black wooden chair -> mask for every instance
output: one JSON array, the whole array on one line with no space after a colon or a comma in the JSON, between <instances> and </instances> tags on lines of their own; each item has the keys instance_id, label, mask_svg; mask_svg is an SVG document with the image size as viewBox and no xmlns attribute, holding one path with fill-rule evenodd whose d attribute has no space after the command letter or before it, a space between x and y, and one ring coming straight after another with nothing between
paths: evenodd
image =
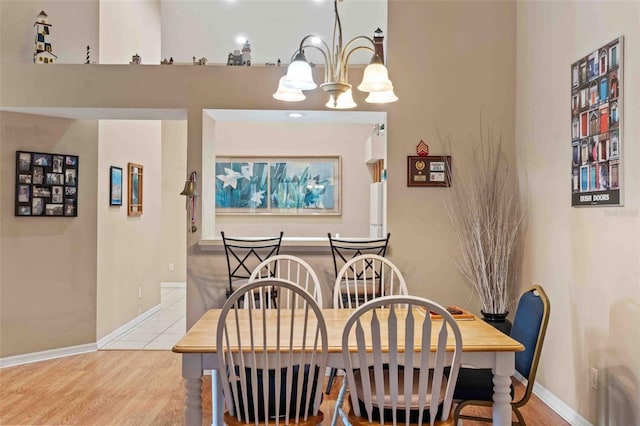
<instances>
[{"instance_id":1,"label":"black wooden chair","mask_svg":"<svg viewBox=\"0 0 640 426\"><path fill-rule=\"evenodd\" d=\"M524 345L526 350L515 353L515 370L528 380L524 395L511 403L512 410L518 419L514 424L527 425L519 409L527 403L532 393L539 361L550 313L550 305L548 297L541 286L534 285L523 293L519 300L510 336ZM492 422L493 419L462 414L463 408L470 405L483 406L492 406L493 390L493 375L490 369L483 369L461 368L459 374L453 399L461 400L454 412L454 420L456 425L459 419Z\"/></svg>"},{"instance_id":2,"label":"black wooden chair","mask_svg":"<svg viewBox=\"0 0 640 426\"><path fill-rule=\"evenodd\" d=\"M282 230L278 237L254 238L247 238L227 237L223 230L221 234L223 241L227 263L229 280L226 292L227 299L235 290L248 283L250 277L255 268L262 262L272 256L278 255L283 235Z\"/></svg>"},{"instance_id":3,"label":"black wooden chair","mask_svg":"<svg viewBox=\"0 0 640 426\"><path fill-rule=\"evenodd\" d=\"M335 278L337 279L339 272L346 263L355 257L365 254L374 254L384 257L387 250L390 237L390 233L387 233L386 237L380 238L356 238L342 239L332 237L331 233L328 233L328 237L333 259ZM337 372L337 369L332 368L327 384L326 393L329 394ZM351 306L351 304L343 300L343 306ZM345 298L347 293L345 284L345 291L342 292ZM335 286L333 291L337 291Z\"/></svg>"}]
</instances>

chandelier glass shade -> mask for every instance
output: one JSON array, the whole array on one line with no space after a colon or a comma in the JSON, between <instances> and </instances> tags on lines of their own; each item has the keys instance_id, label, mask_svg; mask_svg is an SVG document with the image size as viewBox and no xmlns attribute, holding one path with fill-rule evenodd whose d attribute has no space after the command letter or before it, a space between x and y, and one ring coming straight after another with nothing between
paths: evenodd
<instances>
[{"instance_id":1,"label":"chandelier glass shade","mask_svg":"<svg viewBox=\"0 0 640 426\"><path fill-rule=\"evenodd\" d=\"M393 87L389 90L380 92L371 92L365 100L366 102L371 103L389 103L397 101L398 99L393 90Z\"/></svg>"},{"instance_id":2,"label":"chandelier glass shade","mask_svg":"<svg viewBox=\"0 0 640 426\"><path fill-rule=\"evenodd\" d=\"M302 39L285 76L279 80L278 91L272 96L278 100L289 101L297 101L305 99L301 91L313 90L318 86L313 79L312 68L305 55L305 50L321 52L325 65L324 82L319 86L329 95L328 108L345 109L357 106L353 99L352 86L348 81L348 65L350 57L354 52L362 50L369 51L372 55L371 61L364 70L362 82L357 86L358 90L370 93L366 100L370 103L387 103L399 100L393 93L393 85L388 75L388 71L384 64L383 38L381 29L376 30L373 38L365 36L358 36L352 39L343 46L341 21L338 11L338 0L334 0L334 23L332 47L315 35L307 35ZM284 95L285 90L296 91L294 95ZM385 96L371 95L386 92Z\"/></svg>"},{"instance_id":3,"label":"chandelier glass shade","mask_svg":"<svg viewBox=\"0 0 640 426\"><path fill-rule=\"evenodd\" d=\"M278 100L292 102L297 102L306 99L306 97L301 90L288 88L283 85L283 82L286 76L280 77L280 79L277 91L273 95L274 98Z\"/></svg>"},{"instance_id":4,"label":"chandelier glass shade","mask_svg":"<svg viewBox=\"0 0 640 426\"><path fill-rule=\"evenodd\" d=\"M326 107L334 109L350 109L356 107L357 105L353 99L352 93L352 89L350 88L345 92L339 95L335 99L332 95L326 105Z\"/></svg>"}]
</instances>

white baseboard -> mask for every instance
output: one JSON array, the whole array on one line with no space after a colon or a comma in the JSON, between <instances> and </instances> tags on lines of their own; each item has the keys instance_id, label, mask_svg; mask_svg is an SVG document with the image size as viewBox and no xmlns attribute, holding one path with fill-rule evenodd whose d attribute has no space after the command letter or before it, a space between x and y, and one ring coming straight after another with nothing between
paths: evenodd
<instances>
[{"instance_id":1,"label":"white baseboard","mask_svg":"<svg viewBox=\"0 0 640 426\"><path fill-rule=\"evenodd\" d=\"M161 282L161 288L186 288L186 282Z\"/></svg>"},{"instance_id":2,"label":"white baseboard","mask_svg":"<svg viewBox=\"0 0 640 426\"><path fill-rule=\"evenodd\" d=\"M85 353L97 351L97 345L94 343L87 344L74 346L54 349L38 352L0 358L0 368L9 367L36 362Z\"/></svg>"},{"instance_id":3,"label":"white baseboard","mask_svg":"<svg viewBox=\"0 0 640 426\"><path fill-rule=\"evenodd\" d=\"M155 314L161 310L161 306L162 305L158 304L142 314L110 333L97 341L97 348L99 349L105 346L122 335L128 332Z\"/></svg>"},{"instance_id":4,"label":"white baseboard","mask_svg":"<svg viewBox=\"0 0 640 426\"><path fill-rule=\"evenodd\" d=\"M571 425L574 426L594 426L592 424L573 409L547 389L537 382L533 386L533 393L549 407ZM517 372L515 372L515 378L526 386L527 380Z\"/></svg>"}]
</instances>

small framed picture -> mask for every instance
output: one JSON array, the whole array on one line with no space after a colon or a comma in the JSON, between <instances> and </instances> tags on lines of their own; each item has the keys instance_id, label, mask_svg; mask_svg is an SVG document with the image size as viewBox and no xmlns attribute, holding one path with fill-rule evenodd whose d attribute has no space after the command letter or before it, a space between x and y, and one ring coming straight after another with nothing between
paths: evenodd
<instances>
[{"instance_id":1,"label":"small framed picture","mask_svg":"<svg viewBox=\"0 0 640 426\"><path fill-rule=\"evenodd\" d=\"M110 206L122 206L122 168L113 166L110 166Z\"/></svg>"},{"instance_id":2,"label":"small framed picture","mask_svg":"<svg viewBox=\"0 0 640 426\"><path fill-rule=\"evenodd\" d=\"M76 170L74 169L66 169L65 172L65 185L71 186L75 186L76 184Z\"/></svg>"},{"instance_id":3,"label":"small framed picture","mask_svg":"<svg viewBox=\"0 0 640 426\"><path fill-rule=\"evenodd\" d=\"M47 166L47 167L52 165L52 156L49 154L38 153L34 153L33 156L33 164L39 166Z\"/></svg>"},{"instance_id":4,"label":"small framed picture","mask_svg":"<svg viewBox=\"0 0 640 426\"><path fill-rule=\"evenodd\" d=\"M31 154L29 153L22 152L20 153L19 154L19 165L18 169L21 171L29 171L31 166Z\"/></svg>"},{"instance_id":5,"label":"small framed picture","mask_svg":"<svg viewBox=\"0 0 640 426\"><path fill-rule=\"evenodd\" d=\"M48 216L62 216L63 214L63 205L61 204L46 204L45 209L45 215Z\"/></svg>"},{"instance_id":6,"label":"small framed picture","mask_svg":"<svg viewBox=\"0 0 640 426\"><path fill-rule=\"evenodd\" d=\"M143 166L135 163L128 163L128 216L141 216L143 213Z\"/></svg>"},{"instance_id":7,"label":"small framed picture","mask_svg":"<svg viewBox=\"0 0 640 426\"><path fill-rule=\"evenodd\" d=\"M64 202L63 201L63 187L61 186L53 186L52 189L52 197L51 202L56 204Z\"/></svg>"},{"instance_id":8,"label":"small framed picture","mask_svg":"<svg viewBox=\"0 0 640 426\"><path fill-rule=\"evenodd\" d=\"M56 173L62 173L63 169L63 162L64 156L54 155L53 158L53 172Z\"/></svg>"},{"instance_id":9,"label":"small framed picture","mask_svg":"<svg viewBox=\"0 0 640 426\"><path fill-rule=\"evenodd\" d=\"M34 167L33 170L33 176L32 183L35 184L43 184L44 180L44 176L43 167Z\"/></svg>"},{"instance_id":10,"label":"small framed picture","mask_svg":"<svg viewBox=\"0 0 640 426\"><path fill-rule=\"evenodd\" d=\"M30 200L30 185L19 185L18 190L18 202L21 203L28 203Z\"/></svg>"},{"instance_id":11,"label":"small framed picture","mask_svg":"<svg viewBox=\"0 0 640 426\"><path fill-rule=\"evenodd\" d=\"M75 200L73 199L65 199L64 206L64 216L75 216Z\"/></svg>"},{"instance_id":12,"label":"small framed picture","mask_svg":"<svg viewBox=\"0 0 640 426\"><path fill-rule=\"evenodd\" d=\"M43 199L41 198L33 198L32 201L32 215L37 216L43 215L44 211L43 210L44 206Z\"/></svg>"}]
</instances>

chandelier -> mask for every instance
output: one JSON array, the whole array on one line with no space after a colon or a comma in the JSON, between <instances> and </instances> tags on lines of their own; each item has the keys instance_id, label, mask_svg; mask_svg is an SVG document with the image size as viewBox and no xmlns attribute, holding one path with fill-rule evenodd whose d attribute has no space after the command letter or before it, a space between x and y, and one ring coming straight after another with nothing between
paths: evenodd
<instances>
[{"instance_id":1,"label":"chandelier","mask_svg":"<svg viewBox=\"0 0 640 426\"><path fill-rule=\"evenodd\" d=\"M348 81L348 63L351 56L355 51L363 50L372 52L372 58L364 71L362 82L357 86L358 90L369 93L365 101L371 103L385 103L394 102L399 100L393 91L393 86L388 76L388 72L384 64L383 35L379 27L375 32L373 38L365 36L358 36L350 40L343 48L342 27L337 5L338 0L334 0L334 10L335 18L333 32L332 48L317 35L306 35L301 41L298 49L294 55L293 60L288 67L286 75L280 78L278 88L273 97L279 100L292 102L301 101L306 98L303 91L314 90L317 86L313 79L311 66L305 57L305 49L312 49L320 51L323 57L325 65L324 82L319 86L330 95L326 107L336 109L348 109L357 106L353 99L352 92L352 86Z\"/></svg>"}]
</instances>

